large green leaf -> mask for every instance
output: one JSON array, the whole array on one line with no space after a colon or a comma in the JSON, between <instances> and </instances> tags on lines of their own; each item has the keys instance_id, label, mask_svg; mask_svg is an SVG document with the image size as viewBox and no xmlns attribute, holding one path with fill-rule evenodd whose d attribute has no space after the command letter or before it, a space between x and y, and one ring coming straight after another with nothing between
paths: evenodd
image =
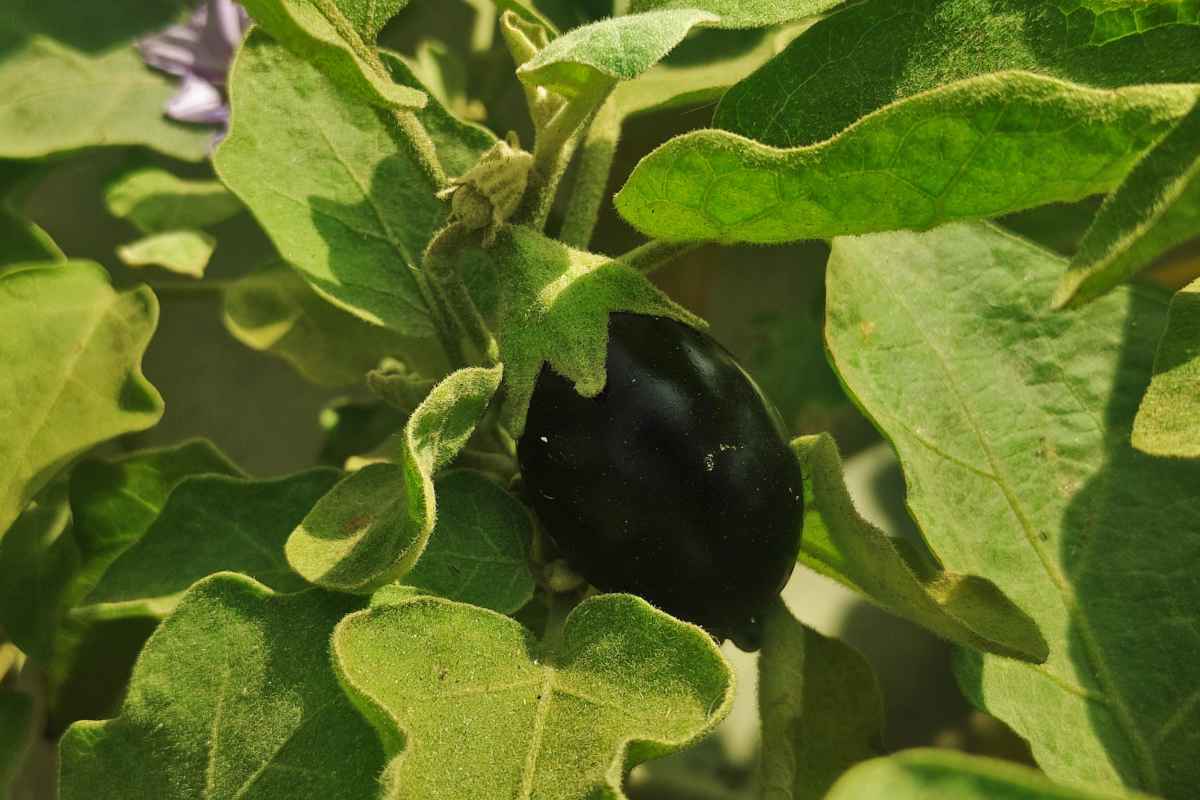
<instances>
[{"instance_id":1,"label":"large green leaf","mask_svg":"<svg viewBox=\"0 0 1200 800\"><path fill-rule=\"evenodd\" d=\"M642 160L615 199L619 213L645 234L665 240L770 243L905 228L923 229L950 221L993 216L1051 202L1075 200L1116 187L1145 151L1193 106L1200 88L1189 86L1096 90L1029 73L1014 72L981 77L955 83L879 110L828 141L809 146L781 150L723 131L699 131L672 139Z\"/></svg>"},{"instance_id":2,"label":"large green leaf","mask_svg":"<svg viewBox=\"0 0 1200 800\"><path fill-rule=\"evenodd\" d=\"M185 5L177 0L122 0L101 4L81 4L68 0L14 0L0 17L0 96L4 97L0 121L0 158L38 158L64 151L103 145L144 145L180 159L199 160L206 155L212 135L212 128L176 123L164 118L163 107L176 90L177 79L146 68L131 41L175 21Z\"/></svg>"},{"instance_id":3,"label":"large green leaf","mask_svg":"<svg viewBox=\"0 0 1200 800\"><path fill-rule=\"evenodd\" d=\"M519 436L523 428L530 398L544 363L573 382L583 396L596 396L604 387L609 312L623 311L670 317L698 326L704 324L665 296L638 272L598 255L575 250L524 227L512 226L501 235L491 252L499 268L504 270L497 334L505 374L504 416L510 431Z\"/></svg>"},{"instance_id":4,"label":"large green leaf","mask_svg":"<svg viewBox=\"0 0 1200 800\"><path fill-rule=\"evenodd\" d=\"M157 422L163 411L162 399L141 373L140 360L157 323L158 307L154 295L145 287L121 293L114 291L104 270L91 262L74 262L42 268L23 269L0 275L0 363L5 365L0 374L0 538L26 504L62 466L91 446L123 433L146 429Z\"/></svg>"},{"instance_id":5,"label":"large green leaf","mask_svg":"<svg viewBox=\"0 0 1200 800\"><path fill-rule=\"evenodd\" d=\"M1123 792L1105 793L1056 785L1039 772L1010 762L972 756L948 750L910 750L889 757L876 759L854 768L841 779L827 796L827 800L999 800L1119 800L1123 798L1133 800L1134 796Z\"/></svg>"},{"instance_id":6,"label":"large green leaf","mask_svg":"<svg viewBox=\"0 0 1200 800\"><path fill-rule=\"evenodd\" d=\"M633 13L667 9L695 9L709 12L721 18L715 25L724 28L741 28L764 27L800 20L821 15L842 4L843 0L632 0L629 10Z\"/></svg>"},{"instance_id":7,"label":"large green leaf","mask_svg":"<svg viewBox=\"0 0 1200 800\"><path fill-rule=\"evenodd\" d=\"M1097 48L1090 43L1094 28L1079 18L1070 19L1050 2L1014 2L1010 0L866 0L811 26L775 59L724 95L713 125L778 147L795 147L828 139L861 117L899 100L957 81L998 71L1023 70L1087 85L1109 88L1150 83L1200 82L1200 27L1180 26L1162 27ZM1082 6L1075 0L1058 0L1059 6Z\"/></svg>"},{"instance_id":8,"label":"large green leaf","mask_svg":"<svg viewBox=\"0 0 1200 800\"><path fill-rule=\"evenodd\" d=\"M1169 249L1200 234L1200 104L1197 104L1169 134L1137 164L1126 180L1106 201L1056 290L1054 299L1056 306L1075 305L1092 299L1131 277Z\"/></svg>"},{"instance_id":9,"label":"large green leaf","mask_svg":"<svg viewBox=\"0 0 1200 800\"><path fill-rule=\"evenodd\" d=\"M856 400L893 442L908 478L908 506L933 550L949 570L987 576L1036 621L1050 646L1050 658L1042 667L960 650L957 667L961 684L974 702L1004 720L1029 742L1040 765L1055 779L1139 788L1170 798L1190 797L1200 779L1200 661L1200 586L1181 565L1192 563L1200 515L1194 488L1200 484L1200 464L1151 458L1128 444L1134 414L1150 377L1154 348L1164 327L1166 304L1158 291L1121 289L1073 313L1051 312L1046 300L1064 265L1062 259L988 225L951 225L923 235L899 233L835 240L828 274L827 341L833 362Z\"/></svg>"},{"instance_id":10,"label":"large green leaf","mask_svg":"<svg viewBox=\"0 0 1200 800\"><path fill-rule=\"evenodd\" d=\"M260 31L250 35L235 64L229 85L234 113L230 134L215 155L215 165L223 180L251 210L288 263L298 269L320 293L363 318L410 335L433 335L428 311L415 275L428 240L445 219L443 204L435 198L436 189L411 154L402 131L389 113L366 105ZM495 139L483 129L458 122L433 100L418 115L435 142L441 162L451 174L464 174ZM396 79L415 86L416 81L399 60L385 55Z\"/></svg>"},{"instance_id":11,"label":"large green leaf","mask_svg":"<svg viewBox=\"0 0 1200 800\"><path fill-rule=\"evenodd\" d=\"M336 672L355 703L380 731L389 763L383 776L382 798L412 800L490 800L501 797L622 799L622 776L636 763L682 748L711 730L727 713L733 698L732 675L709 636L698 628L679 622L631 595L603 595L584 602L570 614L557 646L542 647L520 623L490 611L435 598L424 598L352 614L336 628L333 647Z\"/></svg>"},{"instance_id":12,"label":"large green leaf","mask_svg":"<svg viewBox=\"0 0 1200 800\"><path fill-rule=\"evenodd\" d=\"M422 108L427 100L426 94L413 86L393 83L376 50L376 38L386 23L408 4L407 0L270 0L244 0L243 4L259 24L275 39L326 74L333 83L375 105L392 108Z\"/></svg>"},{"instance_id":13,"label":"large green leaf","mask_svg":"<svg viewBox=\"0 0 1200 800\"><path fill-rule=\"evenodd\" d=\"M183 593L194 583L217 572L235 572L251 578L278 592L299 591L307 586L301 577L291 571L284 556L284 544L292 531L341 475L336 470L320 468L273 480L258 480L216 475L189 476L173 490L157 518L141 538L112 563L90 593L71 611L74 619L103 619L130 616L165 617L174 609Z\"/></svg>"},{"instance_id":14,"label":"large green leaf","mask_svg":"<svg viewBox=\"0 0 1200 800\"><path fill-rule=\"evenodd\" d=\"M880 753L884 714L881 691L869 664L857 651L835 639L826 638L795 620L780 600L768 613L764 626L763 646L758 665L758 697L763 736L763 750L760 763L760 784L762 800L819 800L846 768Z\"/></svg>"},{"instance_id":15,"label":"large green leaf","mask_svg":"<svg viewBox=\"0 0 1200 800\"><path fill-rule=\"evenodd\" d=\"M435 387L407 421L395 456L396 462L373 463L346 477L322 497L289 537L286 544L286 560L297 573L312 583L333 591L369 593L400 578L411 569L424 550L437 520L434 477L456 457L470 438L500 384L502 368L464 368L453 373Z\"/></svg>"},{"instance_id":16,"label":"large green leaf","mask_svg":"<svg viewBox=\"0 0 1200 800\"><path fill-rule=\"evenodd\" d=\"M846 486L836 442L827 434L799 438L793 443L810 490L799 562L855 591L873 603L958 644L983 651L1040 663L1048 657L1047 645L1035 622L990 581L982 577L945 571L936 564L928 564L906 543L889 537L858 514Z\"/></svg>"},{"instance_id":17,"label":"large green leaf","mask_svg":"<svg viewBox=\"0 0 1200 800\"><path fill-rule=\"evenodd\" d=\"M181 178L159 167L142 167L122 174L105 188L105 202L108 209L115 216L127 219L145 234L190 228L205 228L230 218L242 209L241 203L217 180Z\"/></svg>"},{"instance_id":18,"label":"large green leaf","mask_svg":"<svg viewBox=\"0 0 1200 800\"><path fill-rule=\"evenodd\" d=\"M34 705L32 696L25 693L0 689L0 800L8 800L11 787L15 781L23 765L25 756L34 739L33 731Z\"/></svg>"},{"instance_id":19,"label":"large green leaf","mask_svg":"<svg viewBox=\"0 0 1200 800\"><path fill-rule=\"evenodd\" d=\"M354 599L314 591L278 596L244 576L221 574L197 584L151 638L138 662L119 717L106 722L79 722L70 728L60 743L62 799L105 798L160 800L237 797L252 800L304 797L374 798L383 761L378 738L344 697L329 665L329 637L336 623L356 606Z\"/></svg>"},{"instance_id":20,"label":"large green leaf","mask_svg":"<svg viewBox=\"0 0 1200 800\"><path fill-rule=\"evenodd\" d=\"M1134 422L1132 442L1135 447L1152 455L1200 458L1200 278L1180 291L1171 302L1169 321L1158 348L1154 368L1154 375Z\"/></svg>"}]
</instances>

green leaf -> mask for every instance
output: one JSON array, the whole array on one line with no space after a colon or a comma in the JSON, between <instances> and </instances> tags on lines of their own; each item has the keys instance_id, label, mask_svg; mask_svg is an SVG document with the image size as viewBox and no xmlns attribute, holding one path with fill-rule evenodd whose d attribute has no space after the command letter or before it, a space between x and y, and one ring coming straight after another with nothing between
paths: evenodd
<instances>
[{"instance_id":1,"label":"green leaf","mask_svg":"<svg viewBox=\"0 0 1200 800\"><path fill-rule=\"evenodd\" d=\"M716 112L713 125L778 147L796 147L828 139L861 118L894 102L965 79L1001 71L1022 70L1101 88L1160 83L1194 83L1200 81L1200 28L1188 26L1164 27L1097 47L1090 43L1093 27L1075 23L1048 2L1012 2L1008 0L866 0L812 25L775 59L726 94Z\"/></svg>"},{"instance_id":2,"label":"green leaf","mask_svg":"<svg viewBox=\"0 0 1200 800\"><path fill-rule=\"evenodd\" d=\"M1126 37L1169 25L1200 25L1200 7L1190 0L1055 0L1055 4L1068 16L1068 25L1073 29L1086 28L1091 30L1089 44L1098 46Z\"/></svg>"},{"instance_id":3,"label":"green leaf","mask_svg":"<svg viewBox=\"0 0 1200 800\"><path fill-rule=\"evenodd\" d=\"M233 281L223 296L223 322L232 335L248 347L278 356L287 361L306 379L321 385L340 386L363 382L366 373L377 366L383 357L432 347L431 342L403 337L391 330L367 322L335 306L316 294L296 272L280 262Z\"/></svg>"},{"instance_id":4,"label":"green leaf","mask_svg":"<svg viewBox=\"0 0 1200 800\"><path fill-rule=\"evenodd\" d=\"M550 19L540 12L531 0L493 0L494 4L499 11L511 11L526 21L538 24L545 28L550 38L555 38L560 34L558 29Z\"/></svg>"},{"instance_id":5,"label":"green leaf","mask_svg":"<svg viewBox=\"0 0 1200 800\"><path fill-rule=\"evenodd\" d=\"M413 86L393 82L377 51L375 40L385 24L408 4L408 0L385 0L381 3L361 0L246 0L243 4L265 31L295 54L317 67L336 85L375 105L387 108L423 108L428 100L426 94Z\"/></svg>"},{"instance_id":6,"label":"green leaf","mask_svg":"<svg viewBox=\"0 0 1200 800\"><path fill-rule=\"evenodd\" d=\"M284 556L284 544L294 528L341 476L336 470L320 468L273 480L258 480L216 475L186 477L171 493L164 508L143 536L111 564L90 594L71 613L78 620L107 619L132 616L165 617L172 612L186 590L197 581L219 572L237 572L280 592L299 591L307 584L291 571Z\"/></svg>"},{"instance_id":7,"label":"green leaf","mask_svg":"<svg viewBox=\"0 0 1200 800\"><path fill-rule=\"evenodd\" d=\"M158 305L154 295L145 287L121 293L114 291L104 270L91 262L73 262L49 267L25 269L0 275L0 318L5 326L0 345L0 427L0 538L33 496L71 459L98 443L127 432L143 430L157 423L163 412L162 399L141 373L140 360L157 323Z\"/></svg>"},{"instance_id":8,"label":"green leaf","mask_svg":"<svg viewBox=\"0 0 1200 800\"><path fill-rule=\"evenodd\" d=\"M719 17L710 13L689 8L658 11L607 19L574 29L554 40L518 69L517 76L525 83L545 87L568 98L591 92L599 92L617 82L632 79L649 69L666 55L698 24L719 22Z\"/></svg>"},{"instance_id":9,"label":"green leaf","mask_svg":"<svg viewBox=\"0 0 1200 800\"><path fill-rule=\"evenodd\" d=\"M396 456L399 463L375 463L349 475L321 499L290 536L286 544L287 561L296 572L312 583L335 592L369 593L400 578L411 569L424 550L437 519L434 476L454 459L469 439L500 384L502 369L466 368L453 373L435 387L407 421Z\"/></svg>"},{"instance_id":10,"label":"green leaf","mask_svg":"<svg viewBox=\"0 0 1200 800\"><path fill-rule=\"evenodd\" d=\"M1134 415L1150 376L1154 348L1164 327L1166 305L1158 291L1122 288L1073 313L1051 312L1046 301L1064 266L1063 259L986 225L952 225L921 235L901 233L835 240L828 274L827 345L847 389L894 444L907 477L909 510L947 570L987 576L1037 622L1050 647L1050 659L1041 667L960 650L956 672L968 696L1028 740L1039 764L1057 781L1136 787L1169 798L1189 797L1200 780L1200 763L1192 756L1200 745L1200 641L1193 635L1200 618L1200 586L1180 564L1188 563L1200 510L1191 500L1200 481L1200 463L1150 458L1128 444Z\"/></svg>"},{"instance_id":11,"label":"green leaf","mask_svg":"<svg viewBox=\"0 0 1200 800\"><path fill-rule=\"evenodd\" d=\"M505 367L505 395L503 414L508 429L517 437L522 432L530 398L544 363L575 383L576 390L589 397L599 394L605 383L608 313L622 311L670 317L698 327L704 323L665 296L641 274L604 257L566 247L527 228L512 226L503 232L490 252L504 275L497 333L501 360Z\"/></svg>"},{"instance_id":12,"label":"green leaf","mask_svg":"<svg viewBox=\"0 0 1200 800\"><path fill-rule=\"evenodd\" d=\"M44 230L26 217L24 206L26 197L41 176L43 170L23 162L0 162L0 272L8 267L24 263L65 260L63 253Z\"/></svg>"},{"instance_id":13,"label":"green leaf","mask_svg":"<svg viewBox=\"0 0 1200 800\"><path fill-rule=\"evenodd\" d=\"M7 690L0 690L0 800L7 800L13 784L20 773L26 754L33 742L33 698L29 694Z\"/></svg>"},{"instance_id":14,"label":"green leaf","mask_svg":"<svg viewBox=\"0 0 1200 800\"><path fill-rule=\"evenodd\" d=\"M106 722L81 722L71 726L60 743L62 800L104 797L175 799L234 797L256 800L302 797L374 798L383 761L378 738L345 698L329 666L329 637L336 623L356 606L354 599L313 591L279 596L244 576L221 574L197 584L149 640L137 664L119 717Z\"/></svg>"},{"instance_id":15,"label":"green leaf","mask_svg":"<svg viewBox=\"0 0 1200 800\"><path fill-rule=\"evenodd\" d=\"M206 228L230 218L242 209L241 203L219 181L181 178L159 167L142 167L123 174L109 184L105 191L105 204L113 215L128 220L144 233L149 234L188 228Z\"/></svg>"},{"instance_id":16,"label":"green leaf","mask_svg":"<svg viewBox=\"0 0 1200 800\"><path fill-rule=\"evenodd\" d=\"M766 27L821 15L841 5L842 0L631 0L630 12L635 13L669 9L693 9L705 11L717 15L720 19L715 25L724 28L743 28Z\"/></svg>"},{"instance_id":17,"label":"green leaf","mask_svg":"<svg viewBox=\"0 0 1200 800\"><path fill-rule=\"evenodd\" d=\"M780 600L765 618L763 646L758 665L758 700L763 732L763 750L759 767L762 800L819 800L846 768L880 753L884 715L883 702L878 683L870 666L856 650L837 640L822 636L794 619Z\"/></svg>"},{"instance_id":18,"label":"green leaf","mask_svg":"<svg viewBox=\"0 0 1200 800\"><path fill-rule=\"evenodd\" d=\"M164 117L163 106L177 90L178 79L146 68L130 41L174 22L184 4L171 1L150 3L121 0L86 10L70 0L18 0L13 8L11 2L0 19L0 93L5 99L0 121L0 158L31 159L92 146L144 145L176 158L197 161L207 154L214 129L172 122Z\"/></svg>"},{"instance_id":19,"label":"green leaf","mask_svg":"<svg viewBox=\"0 0 1200 800\"><path fill-rule=\"evenodd\" d=\"M456 469L441 476L435 484L439 513L427 547L414 567L403 579L404 587L508 614L518 611L532 598L535 585L528 559L532 530L532 520L524 504L481 473Z\"/></svg>"},{"instance_id":20,"label":"green leaf","mask_svg":"<svg viewBox=\"0 0 1200 800\"><path fill-rule=\"evenodd\" d=\"M901 542L889 537L858 514L844 482L841 459L834 440L827 434L797 438L793 444L813 495L808 502L799 563L860 593L868 600L951 641L978 650L1034 662L1044 662L1048 656L1047 644L1034 621L990 581L977 575L946 572L937 565L926 564Z\"/></svg>"},{"instance_id":21,"label":"green leaf","mask_svg":"<svg viewBox=\"0 0 1200 800\"><path fill-rule=\"evenodd\" d=\"M363 318L407 335L433 336L427 308L415 276L426 244L447 214L434 187L411 154L405 136L389 113L362 104L310 65L256 31L244 45L231 75L230 92L234 114L230 133L215 155L215 166L227 186L239 196L268 233L285 261L300 271L319 293ZM443 165L452 174L464 174L496 139L481 128L460 123L433 100L417 115L433 138ZM384 54L397 79L415 86L415 80L400 61Z\"/></svg>"},{"instance_id":22,"label":"green leaf","mask_svg":"<svg viewBox=\"0 0 1200 800\"><path fill-rule=\"evenodd\" d=\"M963 81L899 102L868 116L838 136L820 144L781 150L721 131L699 131L672 139L641 161L614 201L622 216L647 235L668 240L770 243L906 228L923 229L950 221L994 216L1046 203L1075 200L1116 187L1141 155L1195 104L1198 87L1135 87L1117 90L1095 90L1028 73L1004 73Z\"/></svg>"},{"instance_id":23,"label":"green leaf","mask_svg":"<svg viewBox=\"0 0 1200 800\"><path fill-rule=\"evenodd\" d=\"M118 247L116 252L119 258L126 266L135 267L157 266L178 274L195 278L202 278L216 245L215 237L201 231L193 230L175 230L154 234Z\"/></svg>"},{"instance_id":24,"label":"green leaf","mask_svg":"<svg viewBox=\"0 0 1200 800\"><path fill-rule=\"evenodd\" d=\"M679 622L631 595L603 595L583 602L567 619L560 644L547 652L521 624L490 611L433 597L353 613L336 628L333 646L335 671L356 705L379 730L389 762L383 777L383 798L484 800L499 797L622 798L622 776L635 764L683 748L707 733L727 714L733 698L732 675L709 636L698 628Z\"/></svg>"},{"instance_id":25,"label":"green leaf","mask_svg":"<svg viewBox=\"0 0 1200 800\"><path fill-rule=\"evenodd\" d=\"M1056 785L1039 772L1011 762L968 755L948 750L914 749L868 762L852 769L835 786L825 800L998 800L1107 800L1132 799L1136 796L1124 792L1104 793Z\"/></svg>"},{"instance_id":26,"label":"green leaf","mask_svg":"<svg viewBox=\"0 0 1200 800\"><path fill-rule=\"evenodd\" d=\"M1056 307L1082 304L1130 278L1166 251L1200 233L1200 104L1197 104L1169 134L1136 165L1126 180L1106 201L1055 292L1054 301Z\"/></svg>"},{"instance_id":27,"label":"green leaf","mask_svg":"<svg viewBox=\"0 0 1200 800\"><path fill-rule=\"evenodd\" d=\"M1154 375L1134 422L1132 437L1133 446L1151 455L1200 458L1200 278L1180 291L1171 302L1168 325L1159 344L1154 366Z\"/></svg>"}]
</instances>

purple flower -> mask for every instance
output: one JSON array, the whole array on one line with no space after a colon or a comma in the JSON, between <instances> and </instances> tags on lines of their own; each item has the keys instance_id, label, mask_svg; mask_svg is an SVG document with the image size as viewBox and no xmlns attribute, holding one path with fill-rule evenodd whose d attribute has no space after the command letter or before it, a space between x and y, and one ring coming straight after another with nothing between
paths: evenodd
<instances>
[{"instance_id":1,"label":"purple flower","mask_svg":"<svg viewBox=\"0 0 1200 800\"><path fill-rule=\"evenodd\" d=\"M157 34L142 39L137 45L146 65L182 78L179 90L165 105L165 114L176 121L220 126L218 140L224 136L229 114L225 87L228 70L234 54L249 24L249 17L241 6L232 0L207 0L186 23L172 26Z\"/></svg>"}]
</instances>

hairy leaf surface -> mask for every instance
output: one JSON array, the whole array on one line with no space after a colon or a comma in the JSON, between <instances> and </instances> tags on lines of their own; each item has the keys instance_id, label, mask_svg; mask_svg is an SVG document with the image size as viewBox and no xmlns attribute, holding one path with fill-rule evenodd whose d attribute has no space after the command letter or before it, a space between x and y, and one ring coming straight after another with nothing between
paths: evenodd
<instances>
[{"instance_id":1,"label":"hairy leaf surface","mask_svg":"<svg viewBox=\"0 0 1200 800\"><path fill-rule=\"evenodd\" d=\"M799 20L820 15L842 4L841 0L631 0L630 9L632 13L677 8L697 9L715 14L721 19L715 25L724 28L741 28L766 27Z\"/></svg>"},{"instance_id":2,"label":"hairy leaf surface","mask_svg":"<svg viewBox=\"0 0 1200 800\"><path fill-rule=\"evenodd\" d=\"M1171 302L1167 327L1159 344L1154 366L1154 375L1134 422L1132 444L1148 454L1200 459L1200 278L1179 292Z\"/></svg>"}]
</instances>

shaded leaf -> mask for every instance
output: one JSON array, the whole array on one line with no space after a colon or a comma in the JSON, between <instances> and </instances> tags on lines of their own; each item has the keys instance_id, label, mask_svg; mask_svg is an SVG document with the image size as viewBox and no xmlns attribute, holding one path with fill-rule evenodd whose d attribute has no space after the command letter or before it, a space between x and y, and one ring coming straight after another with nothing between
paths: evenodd
<instances>
[{"instance_id":1,"label":"shaded leaf","mask_svg":"<svg viewBox=\"0 0 1200 800\"><path fill-rule=\"evenodd\" d=\"M307 380L326 386L342 386L363 382L364 376L386 356L432 349L432 342L403 337L391 330L365 321L323 299L294 270L283 264L274 264L234 281L223 293L223 322L232 335L246 346L284 358Z\"/></svg>"},{"instance_id":2,"label":"shaded leaf","mask_svg":"<svg viewBox=\"0 0 1200 800\"><path fill-rule=\"evenodd\" d=\"M958 644L986 652L1042 663L1048 658L1047 644L1034 621L990 581L977 575L943 571L937 564L924 564L904 542L889 537L857 513L844 481L841 461L835 441L827 434L797 438L793 444L812 492L812 502L806 504L805 528L799 558L801 564L854 590L873 603Z\"/></svg>"},{"instance_id":3,"label":"shaded leaf","mask_svg":"<svg viewBox=\"0 0 1200 800\"><path fill-rule=\"evenodd\" d=\"M116 252L121 262L130 267L156 266L188 277L202 278L216 245L215 237L201 231L191 230L177 230L154 234L118 247Z\"/></svg>"},{"instance_id":4,"label":"shaded leaf","mask_svg":"<svg viewBox=\"0 0 1200 800\"><path fill-rule=\"evenodd\" d=\"M1188 0L1055 0L1056 5L1067 15L1069 27L1076 29L1090 29L1089 44L1097 46L1168 25L1200 25L1200 8Z\"/></svg>"},{"instance_id":5,"label":"shaded leaf","mask_svg":"<svg viewBox=\"0 0 1200 800\"><path fill-rule=\"evenodd\" d=\"M1165 302L1158 291L1122 288L1069 315L1051 312L1045 300L1063 270L1063 259L987 225L952 225L921 235L901 233L835 240L828 275L827 340L831 356L848 389L894 444L907 477L909 510L948 571L986 575L1037 622L1050 647L1050 659L1041 666L959 650L955 671L968 697L1028 739L1037 762L1056 780L1141 788L1168 798L1189 797L1200 778L1200 763L1190 756L1200 748L1200 650L1200 585L1179 565L1193 563L1200 524L1200 464L1150 458L1128 444L1135 410L1150 377L1153 352L1165 322ZM1149 667L1145 653L1158 654Z\"/></svg>"},{"instance_id":6,"label":"shaded leaf","mask_svg":"<svg viewBox=\"0 0 1200 800\"><path fill-rule=\"evenodd\" d=\"M242 208L241 203L219 181L181 178L159 167L144 167L122 174L105 188L105 204L113 215L128 220L144 233L149 234L189 228L205 228L223 221L237 214Z\"/></svg>"},{"instance_id":7,"label":"shaded leaf","mask_svg":"<svg viewBox=\"0 0 1200 800\"><path fill-rule=\"evenodd\" d=\"M0 164L0 272L8 267L25 263L65 260L65 256L45 230L27 218L23 206L27 195L41 175L41 169L24 163L8 161Z\"/></svg>"},{"instance_id":8,"label":"shaded leaf","mask_svg":"<svg viewBox=\"0 0 1200 800\"><path fill-rule=\"evenodd\" d=\"M447 213L428 178L412 156L404 135L390 114L362 104L357 97L340 89L324 75L259 32L252 32L236 61L229 85L234 114L231 132L216 153L215 165L226 185L250 208L286 262L297 269L323 295L359 316L408 335L433 336L427 308L416 275L425 246ZM488 131L457 121L433 100L417 115L435 142L441 162L452 175L465 173L496 140ZM400 60L384 55L398 80L415 85L415 80Z\"/></svg>"},{"instance_id":9,"label":"shaded leaf","mask_svg":"<svg viewBox=\"0 0 1200 800\"><path fill-rule=\"evenodd\" d=\"M81 722L71 726L60 744L62 799L107 797L165 800L204 797L237 797L249 800L292 797L374 798L383 761L377 737L344 697L329 666L329 636L336 623L357 605L353 599L314 591L279 596L244 576L221 574L197 584L149 640L137 664L119 717L107 722Z\"/></svg>"},{"instance_id":10,"label":"shaded leaf","mask_svg":"<svg viewBox=\"0 0 1200 800\"><path fill-rule=\"evenodd\" d=\"M522 625L496 613L436 598L423 598L351 614L334 633L334 667L347 692L380 732L390 762L384 772L382 797L415 800L449 797L466 800L502 797L621 798L621 778L634 764L683 748L708 732L727 714L733 698L732 675L709 636L698 628L675 620L631 595L603 595L583 602L567 619L559 645L546 653Z\"/></svg>"},{"instance_id":11,"label":"shaded leaf","mask_svg":"<svg viewBox=\"0 0 1200 800\"><path fill-rule=\"evenodd\" d=\"M305 589L305 581L291 571L284 556L284 544L291 532L341 475L335 470L320 468L273 480L259 480L219 475L188 476L172 491L160 514L142 537L112 563L87 597L71 612L77 620L105 619L132 616L166 617L174 609L183 593L194 583L218 572L238 572L280 593Z\"/></svg>"},{"instance_id":12,"label":"shaded leaf","mask_svg":"<svg viewBox=\"0 0 1200 800\"><path fill-rule=\"evenodd\" d=\"M377 51L375 41L386 22L406 6L409 0L385 0L381 3L361 0L244 0L243 4L258 23L276 40L323 72L336 85L375 105L391 108L423 108L427 100L425 93L414 87L393 82Z\"/></svg>"},{"instance_id":13,"label":"shaded leaf","mask_svg":"<svg viewBox=\"0 0 1200 800\"><path fill-rule=\"evenodd\" d=\"M1056 785L1039 772L1007 761L973 756L948 750L915 749L871 761L854 768L841 779L827 796L827 800L992 800L999 797L1008 800L1116 800L1135 796L1124 792L1104 793Z\"/></svg>"},{"instance_id":14,"label":"shaded leaf","mask_svg":"<svg viewBox=\"0 0 1200 800\"><path fill-rule=\"evenodd\" d=\"M1106 200L1054 294L1055 307L1081 304L1111 289L1134 275L1172 247L1200 234L1200 104L1196 104L1172 131L1137 164L1122 185Z\"/></svg>"},{"instance_id":15,"label":"shaded leaf","mask_svg":"<svg viewBox=\"0 0 1200 800\"><path fill-rule=\"evenodd\" d=\"M453 373L435 387L406 422L396 454L396 463L374 463L346 477L321 498L286 541L286 558L293 569L310 582L333 591L368 593L400 578L411 569L424 550L436 521L435 475L455 458L469 439L500 384L502 369L466 368Z\"/></svg>"},{"instance_id":16,"label":"shaded leaf","mask_svg":"<svg viewBox=\"0 0 1200 800\"><path fill-rule=\"evenodd\" d=\"M0 275L0 363L6 366L0 373L0 538L27 503L63 465L90 447L122 433L146 429L157 422L163 411L162 399L141 373L140 360L158 321L158 302L146 287L120 293L114 291L104 270L91 262L72 262L51 267L25 269Z\"/></svg>"},{"instance_id":17,"label":"shaded leaf","mask_svg":"<svg viewBox=\"0 0 1200 800\"><path fill-rule=\"evenodd\" d=\"M673 138L641 161L614 201L623 217L647 235L669 240L771 243L903 228L923 229L955 220L994 216L1046 203L1075 200L1116 187L1134 164L1195 102L1197 87L1136 87L1111 91L1090 89L1027 73L1004 73L956 83L881 109L827 142L784 151L725 132L700 131Z\"/></svg>"},{"instance_id":18,"label":"shaded leaf","mask_svg":"<svg viewBox=\"0 0 1200 800\"><path fill-rule=\"evenodd\" d=\"M641 274L604 257L566 247L527 228L512 226L501 234L491 252L498 268L504 271L497 337L505 370L505 396L503 414L507 427L516 436L520 435L536 381L544 363L575 383L575 389L585 396L596 396L604 387L609 312L622 311L669 317L700 327L703 323L664 295Z\"/></svg>"},{"instance_id":19,"label":"shaded leaf","mask_svg":"<svg viewBox=\"0 0 1200 800\"><path fill-rule=\"evenodd\" d=\"M765 27L821 15L842 4L842 0L631 0L630 13L669 9L694 9L709 12L720 17L717 27L734 28Z\"/></svg>"},{"instance_id":20,"label":"shaded leaf","mask_svg":"<svg viewBox=\"0 0 1200 800\"><path fill-rule=\"evenodd\" d=\"M1180 291L1171 302L1167 327L1159 344L1154 366L1154 375L1134 421L1132 440L1133 446L1151 455L1200 458L1200 278Z\"/></svg>"},{"instance_id":21,"label":"shaded leaf","mask_svg":"<svg viewBox=\"0 0 1200 800\"><path fill-rule=\"evenodd\" d=\"M765 618L763 648L759 659L758 700L763 732L763 750L760 763L760 783L762 800L820 800L841 773L856 763L880 754L884 712L879 685L869 664L857 651L836 639L827 638L796 621L779 600Z\"/></svg>"},{"instance_id":22,"label":"shaded leaf","mask_svg":"<svg viewBox=\"0 0 1200 800\"><path fill-rule=\"evenodd\" d=\"M34 741L33 726L33 697L24 693L0 689L0 800L8 800L12 786L19 774L27 752Z\"/></svg>"}]
</instances>

